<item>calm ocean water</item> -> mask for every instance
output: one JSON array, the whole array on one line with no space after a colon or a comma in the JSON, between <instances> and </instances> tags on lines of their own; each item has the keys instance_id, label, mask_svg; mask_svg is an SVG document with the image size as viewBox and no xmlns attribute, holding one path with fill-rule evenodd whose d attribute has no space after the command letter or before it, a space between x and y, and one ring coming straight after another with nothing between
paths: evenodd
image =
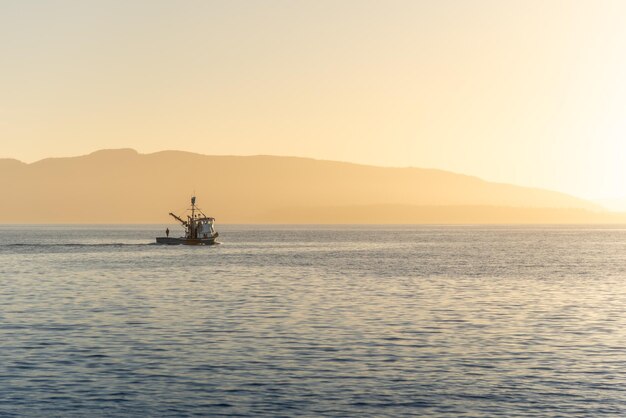
<instances>
[{"instance_id":1,"label":"calm ocean water","mask_svg":"<svg viewBox=\"0 0 626 418\"><path fill-rule=\"evenodd\" d=\"M327 227L221 226L221 245L212 247L157 246L151 244L164 227L141 226L83 227L0 227L0 416L90 417L105 416L391 416L621 416L626 415L626 230L618 227Z\"/></svg>"}]
</instances>

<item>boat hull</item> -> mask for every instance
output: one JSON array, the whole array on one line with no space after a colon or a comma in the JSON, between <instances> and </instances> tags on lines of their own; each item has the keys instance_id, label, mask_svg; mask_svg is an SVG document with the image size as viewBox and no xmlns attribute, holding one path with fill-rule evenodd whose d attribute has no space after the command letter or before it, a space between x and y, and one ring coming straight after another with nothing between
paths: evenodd
<instances>
[{"instance_id":1,"label":"boat hull","mask_svg":"<svg viewBox=\"0 0 626 418\"><path fill-rule=\"evenodd\" d=\"M192 239L186 238L161 237L160 237L156 237L156 244L173 245L213 245L217 244L216 237Z\"/></svg>"}]
</instances>

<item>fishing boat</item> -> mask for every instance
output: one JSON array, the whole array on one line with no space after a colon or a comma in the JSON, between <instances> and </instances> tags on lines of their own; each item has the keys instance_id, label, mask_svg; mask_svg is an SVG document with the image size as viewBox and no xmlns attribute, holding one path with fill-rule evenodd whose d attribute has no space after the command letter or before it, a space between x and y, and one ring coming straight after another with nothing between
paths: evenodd
<instances>
[{"instance_id":1,"label":"fishing boat","mask_svg":"<svg viewBox=\"0 0 626 418\"><path fill-rule=\"evenodd\" d=\"M219 234L215 229L215 219L211 217L206 216L196 204L196 196L191 197L191 208L187 210L191 212L185 220L171 212L168 214L182 224L185 229L185 236L177 238L169 237L169 228L167 228L167 237L157 237L155 241L159 244L178 245L213 245L218 243L216 240Z\"/></svg>"}]
</instances>

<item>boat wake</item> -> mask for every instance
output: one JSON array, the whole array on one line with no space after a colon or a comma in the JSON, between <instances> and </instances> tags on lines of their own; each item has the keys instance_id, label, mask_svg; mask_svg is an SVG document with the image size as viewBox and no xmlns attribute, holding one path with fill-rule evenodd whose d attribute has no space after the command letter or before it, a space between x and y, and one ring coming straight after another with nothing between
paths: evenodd
<instances>
[{"instance_id":1,"label":"boat wake","mask_svg":"<svg viewBox=\"0 0 626 418\"><path fill-rule=\"evenodd\" d=\"M147 243L18 243L0 244L0 247L127 247L125 246L135 247L152 246L157 244L149 242Z\"/></svg>"}]
</instances>

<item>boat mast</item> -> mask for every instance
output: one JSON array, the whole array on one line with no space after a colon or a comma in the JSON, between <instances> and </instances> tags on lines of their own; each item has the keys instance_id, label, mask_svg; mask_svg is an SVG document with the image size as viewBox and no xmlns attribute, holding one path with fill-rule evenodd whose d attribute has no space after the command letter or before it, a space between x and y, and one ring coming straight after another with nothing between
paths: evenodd
<instances>
[{"instance_id":1,"label":"boat mast","mask_svg":"<svg viewBox=\"0 0 626 418\"><path fill-rule=\"evenodd\" d=\"M191 220L190 225L191 223L191 231L190 229L191 234L190 238L195 238L196 236L195 229L196 231L195 218L195 203L196 197L192 195L191 200L192 208Z\"/></svg>"}]
</instances>

